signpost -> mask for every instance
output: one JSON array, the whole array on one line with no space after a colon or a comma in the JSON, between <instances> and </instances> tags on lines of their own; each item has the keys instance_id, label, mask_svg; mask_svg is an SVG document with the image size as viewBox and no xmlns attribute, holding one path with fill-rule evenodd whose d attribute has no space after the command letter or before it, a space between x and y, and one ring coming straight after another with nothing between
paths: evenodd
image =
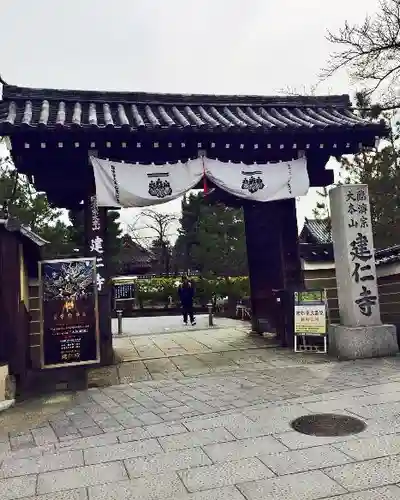
<instances>
[{"instance_id":1,"label":"signpost","mask_svg":"<svg viewBox=\"0 0 400 500\"><path fill-rule=\"evenodd\" d=\"M327 309L325 292L321 290L316 291L298 292L295 293L294 330L294 346L295 352L300 352L309 351L327 353L327 334L326 313ZM321 350L319 345L306 343L309 340L316 337L323 338L323 350ZM299 338L302 340L299 345Z\"/></svg>"},{"instance_id":2,"label":"signpost","mask_svg":"<svg viewBox=\"0 0 400 500\"><path fill-rule=\"evenodd\" d=\"M98 314L97 281L96 258L80 258L76 259L50 260L39 262L40 299L41 342L41 362L42 368L50 368L83 365L100 363L99 329Z\"/></svg>"}]
</instances>

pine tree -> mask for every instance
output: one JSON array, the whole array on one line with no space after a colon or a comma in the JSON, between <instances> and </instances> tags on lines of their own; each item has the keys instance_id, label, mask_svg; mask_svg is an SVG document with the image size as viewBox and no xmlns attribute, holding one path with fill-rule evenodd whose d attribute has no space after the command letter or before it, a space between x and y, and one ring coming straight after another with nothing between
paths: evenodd
<instances>
[{"instance_id":1,"label":"pine tree","mask_svg":"<svg viewBox=\"0 0 400 500\"><path fill-rule=\"evenodd\" d=\"M317 193L319 197L319 201L317 201L316 205L312 212L315 219L320 220L326 220L330 221L329 195L329 189L326 187L322 187Z\"/></svg>"},{"instance_id":2,"label":"pine tree","mask_svg":"<svg viewBox=\"0 0 400 500\"><path fill-rule=\"evenodd\" d=\"M191 194L182 202L182 212L180 234L174 246L174 257L184 270L190 269L199 271L204 275L231 276L247 274L247 258L244 222L242 210L228 206L222 203L209 204L202 192L197 195Z\"/></svg>"},{"instance_id":3,"label":"pine tree","mask_svg":"<svg viewBox=\"0 0 400 500\"><path fill-rule=\"evenodd\" d=\"M343 157L341 161L343 169L343 182L367 184L369 191L375 248L383 248L400 243L400 166L398 140L399 136L399 123L393 123L393 116L387 113L381 114L381 118L385 119L388 125L392 124L390 136L379 147L368 150L364 149L354 156ZM378 107L371 106L371 99L366 92L361 92L356 95L356 103L363 118L372 120L376 118Z\"/></svg>"}]
</instances>

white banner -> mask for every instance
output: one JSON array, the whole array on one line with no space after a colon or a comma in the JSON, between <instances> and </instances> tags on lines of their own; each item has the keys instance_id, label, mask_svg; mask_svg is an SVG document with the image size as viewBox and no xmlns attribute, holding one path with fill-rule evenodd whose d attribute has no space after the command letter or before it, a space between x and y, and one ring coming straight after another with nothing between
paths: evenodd
<instances>
[{"instance_id":1,"label":"white banner","mask_svg":"<svg viewBox=\"0 0 400 500\"><path fill-rule=\"evenodd\" d=\"M299 158L299 159L286 162L247 165L242 163L224 163L217 160L206 159L205 168L207 177L219 188L237 197L263 202L285 199L306 195L309 188L309 180L305 158Z\"/></svg>"},{"instance_id":2,"label":"white banner","mask_svg":"<svg viewBox=\"0 0 400 500\"><path fill-rule=\"evenodd\" d=\"M181 196L198 184L204 174L219 188L237 197L262 202L293 198L307 194L309 187L309 180L305 158L285 162L247 165L242 163L221 162L217 160L204 158L204 169L202 157L183 163L156 165L128 164L90 157L94 172L98 206L120 208L135 207L143 207L165 203Z\"/></svg>"},{"instance_id":3,"label":"white banner","mask_svg":"<svg viewBox=\"0 0 400 500\"><path fill-rule=\"evenodd\" d=\"M120 208L137 207L143 207L165 203L181 196L196 186L203 176L203 167L201 158L182 163L159 165L152 164L148 165L122 163L101 159L94 157L90 157L94 172L98 206Z\"/></svg>"}]
</instances>

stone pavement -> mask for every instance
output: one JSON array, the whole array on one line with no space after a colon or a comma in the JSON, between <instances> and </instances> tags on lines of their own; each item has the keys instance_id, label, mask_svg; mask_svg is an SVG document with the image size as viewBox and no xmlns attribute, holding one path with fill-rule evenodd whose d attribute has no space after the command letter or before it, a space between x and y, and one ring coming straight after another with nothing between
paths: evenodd
<instances>
[{"instance_id":1,"label":"stone pavement","mask_svg":"<svg viewBox=\"0 0 400 500\"><path fill-rule=\"evenodd\" d=\"M208 329L208 314L201 314L196 316L196 326L187 325L183 324L182 316L154 316L130 318L122 318L122 337L131 336L140 336L164 333L189 332ZM235 328L240 324L244 325L247 323L232 319L220 317L214 317L215 328ZM121 335L118 335L118 323L115 317L112 321L112 331L116 338L121 338Z\"/></svg>"},{"instance_id":2,"label":"stone pavement","mask_svg":"<svg viewBox=\"0 0 400 500\"><path fill-rule=\"evenodd\" d=\"M117 361L116 366L91 369L89 373L89 386L94 387L147 380L156 380L169 378L176 379L186 376L202 375L251 363L263 362L266 348L276 345L273 339L264 338L258 335L249 335L250 327L248 323L222 318L215 318L216 327L208 328L208 316L199 316L197 327L183 326L181 318L164 316L149 318L124 318L124 331L126 332L123 336L115 335L113 339L113 345Z\"/></svg>"},{"instance_id":3,"label":"stone pavement","mask_svg":"<svg viewBox=\"0 0 400 500\"><path fill-rule=\"evenodd\" d=\"M400 358L337 363L315 354L304 355L278 349L266 349L263 361L255 363L249 360L241 365L195 377L140 382L80 392L64 407L49 415L43 413L42 420L10 432L18 407L2 414L0 446L0 499L7 500L22 498L33 500L159 500L166 499L189 500L308 500L324 499L351 500L385 500L400 499L400 380ZM291 430L290 422L300 415L328 412L360 416L368 425L359 435L326 438L304 435Z\"/></svg>"}]
</instances>

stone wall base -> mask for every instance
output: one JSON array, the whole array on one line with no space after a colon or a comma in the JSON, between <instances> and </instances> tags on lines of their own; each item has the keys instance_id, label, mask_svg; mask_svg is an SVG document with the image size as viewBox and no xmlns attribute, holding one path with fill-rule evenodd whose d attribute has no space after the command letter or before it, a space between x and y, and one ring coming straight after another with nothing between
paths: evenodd
<instances>
[{"instance_id":1,"label":"stone wall base","mask_svg":"<svg viewBox=\"0 0 400 500\"><path fill-rule=\"evenodd\" d=\"M348 360L389 356L396 355L399 351L395 326L385 324L374 326L352 327L334 324L329 326L329 354L341 359Z\"/></svg>"}]
</instances>

